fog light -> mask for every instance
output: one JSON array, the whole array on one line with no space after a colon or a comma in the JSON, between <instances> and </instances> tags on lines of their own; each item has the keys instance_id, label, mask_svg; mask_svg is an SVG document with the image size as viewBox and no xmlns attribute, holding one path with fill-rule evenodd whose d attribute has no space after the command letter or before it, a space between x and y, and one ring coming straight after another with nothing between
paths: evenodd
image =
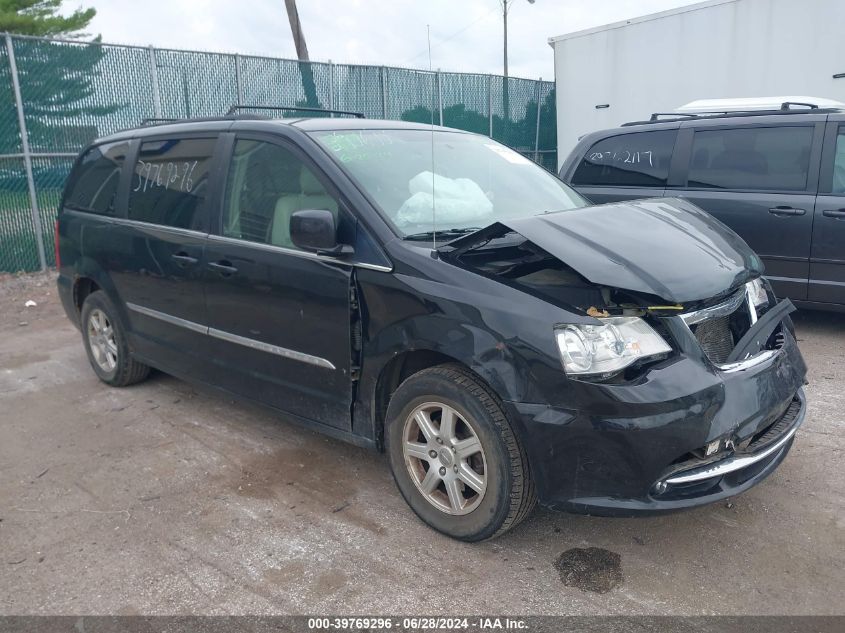
<instances>
[{"instance_id":1,"label":"fog light","mask_svg":"<svg viewBox=\"0 0 845 633\"><path fill-rule=\"evenodd\" d=\"M656 494L662 494L667 490L668 486L666 482L661 481L655 484L654 489Z\"/></svg>"},{"instance_id":2,"label":"fog light","mask_svg":"<svg viewBox=\"0 0 845 633\"><path fill-rule=\"evenodd\" d=\"M711 442L706 445L705 450L705 456L710 456L718 452L721 445L721 439L719 439Z\"/></svg>"}]
</instances>

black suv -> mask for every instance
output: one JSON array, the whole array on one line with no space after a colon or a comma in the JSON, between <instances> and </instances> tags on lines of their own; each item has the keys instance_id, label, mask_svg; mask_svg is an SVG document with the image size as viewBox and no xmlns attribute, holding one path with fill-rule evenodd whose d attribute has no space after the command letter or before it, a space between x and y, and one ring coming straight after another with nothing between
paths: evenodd
<instances>
[{"instance_id":1,"label":"black suv","mask_svg":"<svg viewBox=\"0 0 845 633\"><path fill-rule=\"evenodd\" d=\"M791 330L791 302L776 300L755 254L732 232L684 200L656 200L592 207L561 181L519 154L483 136L420 124L340 118L274 120L234 117L148 126L102 138L82 152L69 177L57 224L60 296L69 318L79 326L92 369L107 384L121 387L144 379L152 367L267 405L291 419L350 442L385 450L401 495L424 521L452 537L474 541L501 534L527 516L537 499L550 507L602 514L669 511L723 499L759 483L784 459L806 411L802 387L806 369Z\"/></svg>"},{"instance_id":2,"label":"black suv","mask_svg":"<svg viewBox=\"0 0 845 633\"><path fill-rule=\"evenodd\" d=\"M845 110L784 102L779 109L743 112L653 115L649 121L633 122L614 129L584 135L560 168L560 177L595 203L646 197L683 197L707 211L739 234L764 261L767 277L778 294L792 299L800 307L845 311Z\"/></svg>"}]
</instances>

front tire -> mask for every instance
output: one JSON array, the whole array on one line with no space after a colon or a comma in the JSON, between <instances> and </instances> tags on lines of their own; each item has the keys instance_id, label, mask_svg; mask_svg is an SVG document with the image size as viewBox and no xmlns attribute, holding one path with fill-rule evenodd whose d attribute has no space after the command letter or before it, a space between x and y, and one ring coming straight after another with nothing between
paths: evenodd
<instances>
[{"instance_id":1,"label":"front tire","mask_svg":"<svg viewBox=\"0 0 845 633\"><path fill-rule=\"evenodd\" d=\"M150 374L150 368L132 358L128 345L126 331L117 315L117 311L103 291L96 291L87 296L82 306L81 317L83 343L92 368L100 380L112 386L121 387L130 385L144 380Z\"/></svg>"},{"instance_id":2,"label":"front tire","mask_svg":"<svg viewBox=\"0 0 845 633\"><path fill-rule=\"evenodd\" d=\"M393 394L388 407L386 429L386 445L392 473L400 492L417 515L431 527L453 538L472 542L499 536L522 521L536 505L536 496L525 453L497 396L473 374L461 366L449 364L423 370L406 379Z\"/></svg>"}]
</instances>

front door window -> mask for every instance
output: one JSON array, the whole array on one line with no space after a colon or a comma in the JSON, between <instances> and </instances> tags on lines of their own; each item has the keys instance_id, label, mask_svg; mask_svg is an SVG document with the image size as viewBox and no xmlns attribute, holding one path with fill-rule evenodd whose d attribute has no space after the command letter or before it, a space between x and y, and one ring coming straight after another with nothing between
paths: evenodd
<instances>
[{"instance_id":1,"label":"front door window","mask_svg":"<svg viewBox=\"0 0 845 633\"><path fill-rule=\"evenodd\" d=\"M296 211L307 209L319 209L332 211L337 222L338 202L330 195L312 170L295 154L281 145L253 140L242 139L237 141L230 167L224 208L222 234L226 236L293 249L297 248L290 239L289 227L291 215Z\"/></svg>"}]
</instances>

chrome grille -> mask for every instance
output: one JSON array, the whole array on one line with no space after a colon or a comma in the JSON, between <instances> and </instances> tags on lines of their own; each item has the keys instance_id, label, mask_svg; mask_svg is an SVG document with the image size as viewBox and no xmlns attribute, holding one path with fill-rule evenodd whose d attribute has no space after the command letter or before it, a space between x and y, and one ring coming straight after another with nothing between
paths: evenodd
<instances>
[{"instance_id":1,"label":"chrome grille","mask_svg":"<svg viewBox=\"0 0 845 633\"><path fill-rule=\"evenodd\" d=\"M718 365L724 364L735 347L737 340L731 327L731 322L734 314L739 310L748 311L748 301L746 293L743 289L722 303L694 312L680 315L693 333L709 360ZM741 332L739 336L745 333Z\"/></svg>"},{"instance_id":2,"label":"chrome grille","mask_svg":"<svg viewBox=\"0 0 845 633\"><path fill-rule=\"evenodd\" d=\"M693 332L706 355L713 362L719 364L725 363L734 347L735 343L730 327L730 316L727 315L708 319L692 327Z\"/></svg>"}]
</instances>

